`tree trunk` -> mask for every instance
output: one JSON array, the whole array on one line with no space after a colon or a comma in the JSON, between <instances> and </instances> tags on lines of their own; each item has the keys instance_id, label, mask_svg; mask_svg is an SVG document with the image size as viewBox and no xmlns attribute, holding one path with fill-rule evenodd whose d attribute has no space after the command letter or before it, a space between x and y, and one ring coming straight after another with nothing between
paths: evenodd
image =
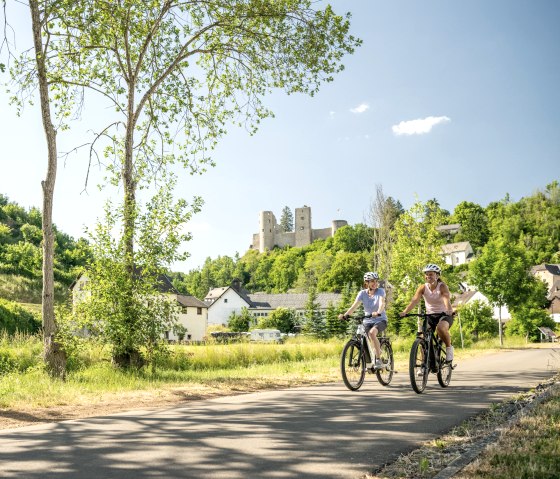
<instances>
[{"instance_id":1,"label":"tree trunk","mask_svg":"<svg viewBox=\"0 0 560 479\"><path fill-rule=\"evenodd\" d=\"M44 346L44 359L50 374L59 377L64 377L66 366L66 355L61 345L56 340L57 327L54 311L54 236L52 216L55 181L56 182L57 158L56 132L51 119L49 94L41 31L41 17L37 0L31 0L29 4L31 12L32 28L36 60L42 119L48 150L48 165L46 179L42 181L43 199L42 222L43 244L43 261L42 270L43 280L42 303L43 336Z\"/></svg>"},{"instance_id":2,"label":"tree trunk","mask_svg":"<svg viewBox=\"0 0 560 479\"><path fill-rule=\"evenodd\" d=\"M501 315L501 311L502 305L499 305L499 332L500 346L503 346L503 335L502 326Z\"/></svg>"},{"instance_id":3,"label":"tree trunk","mask_svg":"<svg viewBox=\"0 0 560 479\"><path fill-rule=\"evenodd\" d=\"M124 259L127 272L130 276L131 284L134 280L135 271L134 248L134 243L136 208L136 182L134 176L133 160L134 130L136 122L134 112L134 76L129 81L128 110L122 169L122 176L124 191L124 216L123 220L124 226L123 230L124 240ZM132 346L126 346L120 349L119 353L113 356L113 362L120 367L140 367L144 364L139 350ZM132 304L124 304L126 328L132 332L136 326ZM128 297L123 301L133 301L132 297Z\"/></svg>"}]
</instances>

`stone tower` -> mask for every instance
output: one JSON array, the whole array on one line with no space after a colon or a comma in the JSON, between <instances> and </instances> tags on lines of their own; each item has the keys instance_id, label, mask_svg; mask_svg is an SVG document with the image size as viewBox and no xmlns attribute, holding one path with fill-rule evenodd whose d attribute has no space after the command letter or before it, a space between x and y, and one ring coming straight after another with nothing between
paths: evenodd
<instances>
[{"instance_id":1,"label":"stone tower","mask_svg":"<svg viewBox=\"0 0 560 479\"><path fill-rule=\"evenodd\" d=\"M260 228L260 232L259 236L260 242L259 247L259 251L263 252L266 250L271 250L274 248L275 244L276 219L274 215L271 211L261 211L259 220Z\"/></svg>"},{"instance_id":2,"label":"stone tower","mask_svg":"<svg viewBox=\"0 0 560 479\"><path fill-rule=\"evenodd\" d=\"M308 245L312 243L311 213L311 208L306 206L295 209L295 247L302 247Z\"/></svg>"}]
</instances>

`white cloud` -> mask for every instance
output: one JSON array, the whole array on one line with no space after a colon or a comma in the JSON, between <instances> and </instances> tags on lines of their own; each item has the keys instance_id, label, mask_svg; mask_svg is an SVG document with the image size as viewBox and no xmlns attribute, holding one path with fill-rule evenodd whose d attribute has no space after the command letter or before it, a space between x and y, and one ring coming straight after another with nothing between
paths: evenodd
<instances>
[{"instance_id":1,"label":"white cloud","mask_svg":"<svg viewBox=\"0 0 560 479\"><path fill-rule=\"evenodd\" d=\"M369 105L365 103L363 103L354 108L350 109L351 112L354 113L360 114L363 113L369 109Z\"/></svg>"},{"instance_id":2,"label":"white cloud","mask_svg":"<svg viewBox=\"0 0 560 479\"><path fill-rule=\"evenodd\" d=\"M398 136L403 135L425 134L430 132L435 125L451 121L449 117L445 116L435 117L431 116L421 119L405 121L401 121L398 125L393 125L392 128L393 133Z\"/></svg>"},{"instance_id":3,"label":"white cloud","mask_svg":"<svg viewBox=\"0 0 560 479\"><path fill-rule=\"evenodd\" d=\"M329 119L334 119L335 115L335 111L329 111Z\"/></svg>"}]
</instances>

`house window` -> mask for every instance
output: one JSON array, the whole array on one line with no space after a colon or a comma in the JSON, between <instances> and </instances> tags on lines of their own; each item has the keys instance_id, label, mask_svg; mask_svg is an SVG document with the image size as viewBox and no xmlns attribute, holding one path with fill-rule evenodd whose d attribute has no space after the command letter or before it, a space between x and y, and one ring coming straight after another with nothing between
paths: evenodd
<instances>
[{"instance_id":1,"label":"house window","mask_svg":"<svg viewBox=\"0 0 560 479\"><path fill-rule=\"evenodd\" d=\"M187 335L187 340L191 340L192 339L192 335L190 334Z\"/></svg>"},{"instance_id":2,"label":"house window","mask_svg":"<svg viewBox=\"0 0 560 479\"><path fill-rule=\"evenodd\" d=\"M201 307L197 307L197 315L202 315L202 309Z\"/></svg>"},{"instance_id":3,"label":"house window","mask_svg":"<svg viewBox=\"0 0 560 479\"><path fill-rule=\"evenodd\" d=\"M228 300L226 297L224 300L224 303L227 303L228 301Z\"/></svg>"},{"instance_id":4,"label":"house window","mask_svg":"<svg viewBox=\"0 0 560 479\"><path fill-rule=\"evenodd\" d=\"M168 340L169 338L169 331L165 331L164 334L165 339Z\"/></svg>"},{"instance_id":5,"label":"house window","mask_svg":"<svg viewBox=\"0 0 560 479\"><path fill-rule=\"evenodd\" d=\"M182 314L188 314L188 308L185 306L184 305L181 309Z\"/></svg>"}]
</instances>

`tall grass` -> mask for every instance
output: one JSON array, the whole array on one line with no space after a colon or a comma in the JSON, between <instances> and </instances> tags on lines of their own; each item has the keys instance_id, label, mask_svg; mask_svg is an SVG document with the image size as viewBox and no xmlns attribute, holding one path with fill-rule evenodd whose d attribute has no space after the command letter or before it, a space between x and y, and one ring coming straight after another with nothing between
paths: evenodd
<instances>
[{"instance_id":1,"label":"tall grass","mask_svg":"<svg viewBox=\"0 0 560 479\"><path fill-rule=\"evenodd\" d=\"M235 390L241 388L261 387L331 381L339 379L339 362L344 340L316 341L304 338L293 338L282 344L270 343L244 343L193 345L174 345L170 347L170 354L158 361L155 374L148 368L137 370L123 370L113 367L108 349L91 340L84 344L71 359L66 381L52 379L46 372L41 359L42 349L42 339L39 335L29 336L19 334L11 337L0 334L0 408L22 408L94 402L105 395L118 394L137 391L199 385L210 388ZM406 367L413 338L391 337L398 371ZM477 348L499 349L499 340L477 342ZM506 347L526 346L524 339L507 338Z\"/></svg>"}]
</instances>

